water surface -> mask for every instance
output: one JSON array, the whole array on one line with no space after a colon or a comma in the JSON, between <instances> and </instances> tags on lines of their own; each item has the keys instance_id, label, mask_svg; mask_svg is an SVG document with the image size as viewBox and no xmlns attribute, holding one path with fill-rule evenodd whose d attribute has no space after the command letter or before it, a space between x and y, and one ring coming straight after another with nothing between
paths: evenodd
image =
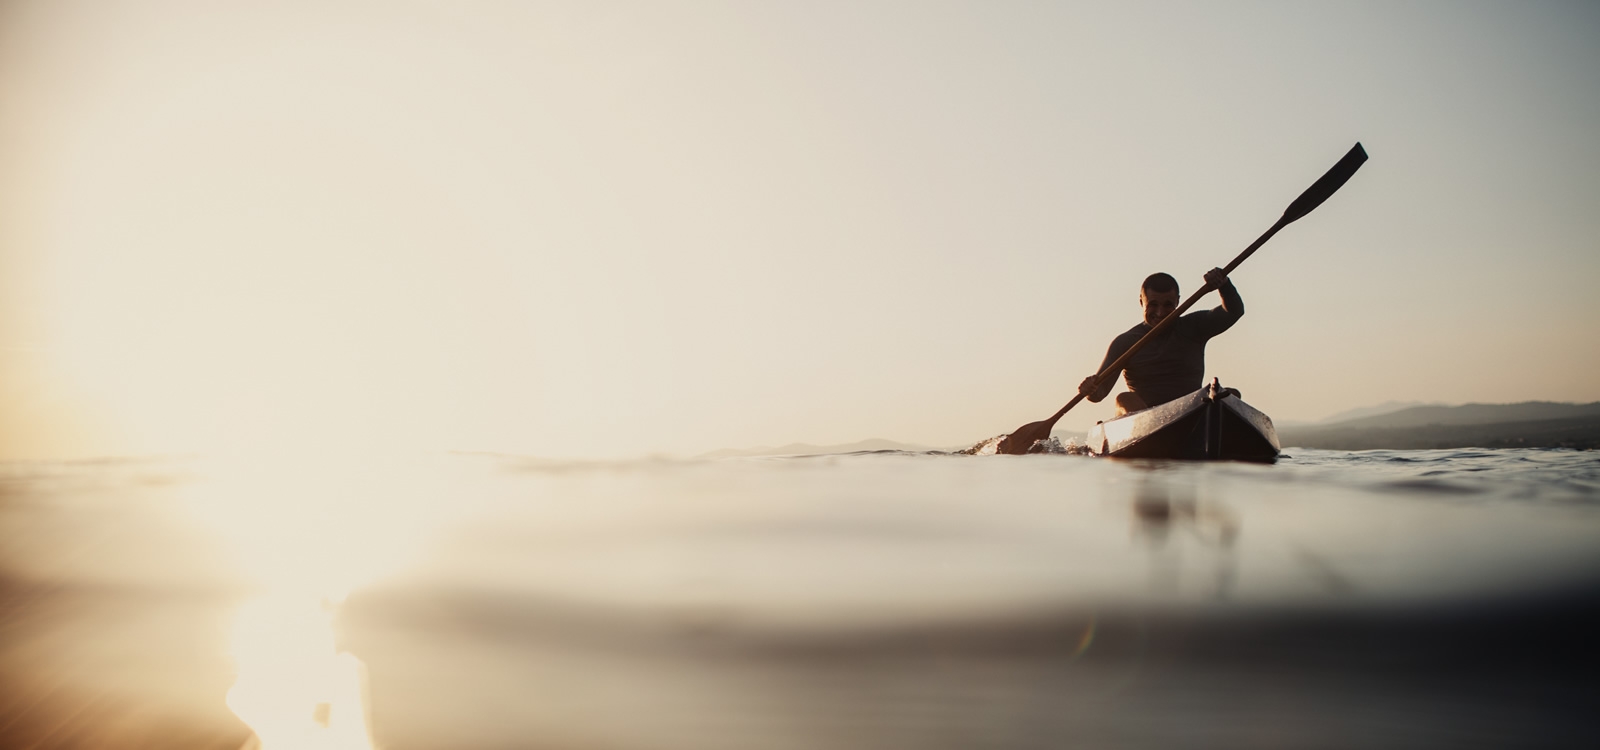
<instances>
[{"instance_id":1,"label":"water surface","mask_svg":"<svg viewBox=\"0 0 1600 750\"><path fill-rule=\"evenodd\" d=\"M0 744L70 747L237 747L257 728L270 746L731 748L844 747L1586 747L1598 728L1593 637L1600 615L1600 453L1540 450L1339 452L1291 449L1277 465L1130 462L1055 455L1000 457L889 453L697 461L569 463L486 455L407 457L403 460L149 461L6 465L0 489L0 577L5 595Z\"/></svg>"}]
</instances>

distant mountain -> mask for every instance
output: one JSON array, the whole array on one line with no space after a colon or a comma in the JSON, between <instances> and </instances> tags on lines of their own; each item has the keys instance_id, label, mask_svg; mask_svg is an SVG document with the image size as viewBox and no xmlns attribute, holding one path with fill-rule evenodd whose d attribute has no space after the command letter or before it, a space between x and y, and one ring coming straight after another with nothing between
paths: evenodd
<instances>
[{"instance_id":1,"label":"distant mountain","mask_svg":"<svg viewBox=\"0 0 1600 750\"><path fill-rule=\"evenodd\" d=\"M777 447L762 447L747 449L725 449L702 454L697 458L716 458L831 454L887 450L921 452L950 449L903 443L882 439L869 439L853 443L833 445L817 445L798 443Z\"/></svg>"},{"instance_id":2,"label":"distant mountain","mask_svg":"<svg viewBox=\"0 0 1600 750\"><path fill-rule=\"evenodd\" d=\"M1445 406L1445 404L1433 403L1431 404L1419 401L1402 402L1392 401L1377 405L1347 410L1313 422L1313 424L1320 424L1325 425L1350 420L1389 414L1415 407L1426 406Z\"/></svg>"},{"instance_id":3,"label":"distant mountain","mask_svg":"<svg viewBox=\"0 0 1600 750\"><path fill-rule=\"evenodd\" d=\"M1325 425L1331 427L1395 428L1434 425L1471 425L1563 419L1600 416L1600 402L1579 404L1531 401L1512 404L1469 404L1458 406L1418 406L1388 413L1345 420Z\"/></svg>"},{"instance_id":4,"label":"distant mountain","mask_svg":"<svg viewBox=\"0 0 1600 750\"><path fill-rule=\"evenodd\" d=\"M1279 429L1280 441L1286 446L1348 450L1532 447L1600 448L1600 402L1585 404L1526 402L1514 404L1471 404L1460 406L1419 406L1327 424L1285 425Z\"/></svg>"}]
</instances>

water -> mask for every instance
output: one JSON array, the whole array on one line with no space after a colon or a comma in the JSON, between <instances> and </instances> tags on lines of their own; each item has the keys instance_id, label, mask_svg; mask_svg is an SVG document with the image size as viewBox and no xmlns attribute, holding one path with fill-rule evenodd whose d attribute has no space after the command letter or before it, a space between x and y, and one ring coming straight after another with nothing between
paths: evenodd
<instances>
[{"instance_id":1,"label":"water","mask_svg":"<svg viewBox=\"0 0 1600 750\"><path fill-rule=\"evenodd\" d=\"M395 459L164 460L5 465L0 477L0 747L239 747L257 730L267 747L485 748L494 747L735 748L892 747L1589 747L1600 728L1595 633L1600 610L1600 453L1540 450L1339 452L1292 449L1277 465L1128 462L1058 455L984 457L890 452L831 456L577 464L478 454Z\"/></svg>"}]
</instances>

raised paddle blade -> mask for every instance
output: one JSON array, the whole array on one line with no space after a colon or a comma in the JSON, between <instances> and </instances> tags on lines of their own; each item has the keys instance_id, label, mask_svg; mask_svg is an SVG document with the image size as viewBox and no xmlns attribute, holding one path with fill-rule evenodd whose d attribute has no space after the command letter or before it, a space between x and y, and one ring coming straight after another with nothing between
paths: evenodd
<instances>
[{"instance_id":1,"label":"raised paddle blade","mask_svg":"<svg viewBox=\"0 0 1600 750\"><path fill-rule=\"evenodd\" d=\"M1363 146L1358 142L1341 160L1289 205L1280 221L1280 225L1285 225L1308 214L1341 188L1368 158Z\"/></svg>"}]
</instances>

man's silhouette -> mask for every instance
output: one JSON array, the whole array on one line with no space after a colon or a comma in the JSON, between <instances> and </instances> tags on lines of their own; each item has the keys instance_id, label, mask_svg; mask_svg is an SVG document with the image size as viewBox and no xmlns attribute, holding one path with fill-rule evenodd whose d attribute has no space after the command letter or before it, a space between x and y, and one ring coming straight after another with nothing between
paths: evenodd
<instances>
[{"instance_id":1,"label":"man's silhouette","mask_svg":"<svg viewBox=\"0 0 1600 750\"><path fill-rule=\"evenodd\" d=\"M1100 402L1110 393L1119 374L1125 374L1128 391L1118 395L1116 402L1118 416L1165 403L1189 394L1202 386L1204 374L1204 349L1208 340L1231 327L1244 314L1244 306L1237 290L1219 267L1203 275L1207 285L1221 294L1222 305L1214 309L1189 313L1176 320L1135 354L1120 372L1111 372L1098 390L1093 387L1096 376L1091 375L1080 384L1079 392L1092 402ZM1140 300L1145 321L1114 339L1100 368L1102 372L1179 305L1179 293L1177 281L1167 273L1156 273L1146 278L1141 287Z\"/></svg>"}]
</instances>

